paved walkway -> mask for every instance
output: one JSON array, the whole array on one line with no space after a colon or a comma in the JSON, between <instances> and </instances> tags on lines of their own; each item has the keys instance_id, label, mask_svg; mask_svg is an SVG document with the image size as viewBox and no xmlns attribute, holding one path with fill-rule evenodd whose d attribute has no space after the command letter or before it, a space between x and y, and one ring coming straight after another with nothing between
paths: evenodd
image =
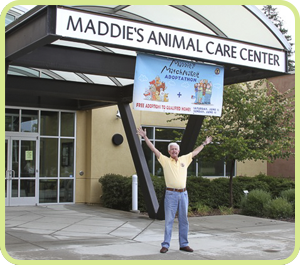
<instances>
[{"instance_id":1,"label":"paved walkway","mask_svg":"<svg viewBox=\"0 0 300 265\"><path fill-rule=\"evenodd\" d=\"M26 260L279 260L285 260L293 254L295 245L295 224L293 223L250 217L239 215L196 217L189 218L190 226L189 238L190 246L194 249L194 253L186 253L178 250L178 238L177 219L174 224L173 237L169 251L165 254L159 254L160 244L163 239L164 221L152 220L144 215L108 209L93 205L74 204L76 205L69 205L6 207L6 251L12 257L9 261L13 263L13 259Z\"/></svg>"}]
</instances>

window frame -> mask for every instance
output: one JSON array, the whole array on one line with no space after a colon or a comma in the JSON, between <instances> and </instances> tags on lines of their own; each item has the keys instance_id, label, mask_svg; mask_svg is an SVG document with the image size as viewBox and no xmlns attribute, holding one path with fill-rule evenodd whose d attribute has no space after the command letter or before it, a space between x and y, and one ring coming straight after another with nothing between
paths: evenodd
<instances>
[{"instance_id":1,"label":"window frame","mask_svg":"<svg viewBox=\"0 0 300 265\"><path fill-rule=\"evenodd\" d=\"M155 147L157 142L171 142L174 140L160 139L156 139L156 129L163 129L178 130L182 130L184 134L184 132L185 128L179 127L174 127L150 125L141 125L144 130L146 127L147 133L147 135L148 138L153 144ZM223 175L221 176L203 176L201 177L208 178L215 178L230 177L226 174L227 172L226 160L224 158L223 163L224 164L223 171ZM199 176L199 166L201 165L201 161L199 158L195 158L193 163L195 163L195 176ZM152 159L152 163L151 170L149 169L151 174L155 175L155 155L152 151L151 153ZM235 160L234 171L234 177L236 174L236 166L237 164ZM143 141L144 143L145 141L142 137L141 140L141 146ZM153 130L151 131L153 132L149 133L149 129ZM176 142L180 144L181 140ZM162 150L158 150L162 152L164 151ZM148 136L149 135L151 135L151 137ZM149 161L146 162L149 163Z\"/></svg>"},{"instance_id":2,"label":"window frame","mask_svg":"<svg viewBox=\"0 0 300 265\"><path fill-rule=\"evenodd\" d=\"M14 109L18 111L19 115L19 126L18 131L5 131L5 134L12 136L30 136L37 137L39 158L38 159L38 170L37 179L38 201L38 205L59 204L75 204L76 180L76 145L77 111L68 110L54 109L39 108L19 107L6 105L4 109ZM58 153L56 160L57 160L57 176L53 177L40 177L41 169L40 167L41 163L41 139L57 139L57 143ZM62 150L61 143L64 140L73 140L73 172L72 177L68 176L61 177L62 159L61 161L62 154ZM52 112L58 112L58 135L41 135L41 114L43 111ZM57 198L56 202L40 202L40 181L48 181L57 180L57 188L56 192ZM37 123L38 127L37 132L21 132L21 119L23 110L27 110L37 111ZM61 180L70 180L71 178L73 181L73 202L60 202L61 194L60 184ZM74 113L73 130L73 136L62 136L61 131L61 126L62 118L61 120L62 113Z\"/></svg>"}]
</instances>

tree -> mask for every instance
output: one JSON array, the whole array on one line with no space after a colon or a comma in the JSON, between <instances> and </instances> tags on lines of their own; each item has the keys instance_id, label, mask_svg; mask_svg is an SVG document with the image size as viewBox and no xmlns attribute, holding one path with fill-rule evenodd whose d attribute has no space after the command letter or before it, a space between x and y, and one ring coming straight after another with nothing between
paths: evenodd
<instances>
[{"instance_id":1,"label":"tree","mask_svg":"<svg viewBox=\"0 0 300 265\"><path fill-rule=\"evenodd\" d=\"M294 45L295 44L291 42L292 38L291 35L288 35L288 30L284 28L283 23L283 21L279 15L279 13L277 10L277 8L275 8L271 5L267 5L263 6L262 10L264 13L273 23L279 30L290 44L292 48ZM288 51L288 70L290 71L294 71L295 69L295 61L291 59L291 55L292 56L294 52L291 50L292 51Z\"/></svg>"},{"instance_id":2,"label":"tree","mask_svg":"<svg viewBox=\"0 0 300 265\"><path fill-rule=\"evenodd\" d=\"M235 161L256 160L265 160L272 162L278 158L289 158L292 154L291 149L294 145L294 138L291 134L294 130L294 95L292 90L281 93L276 89L272 83L267 80L260 80L253 83L235 84L224 87L223 100L222 117L207 116L204 120L201 131L198 137L196 145L200 145L209 134L213 137L213 144L208 145L200 154L202 159L213 161L225 159L230 169L230 205L233 205L232 183L234 172L234 167ZM176 119L187 120L189 115L184 115L178 114Z\"/></svg>"}]
</instances>

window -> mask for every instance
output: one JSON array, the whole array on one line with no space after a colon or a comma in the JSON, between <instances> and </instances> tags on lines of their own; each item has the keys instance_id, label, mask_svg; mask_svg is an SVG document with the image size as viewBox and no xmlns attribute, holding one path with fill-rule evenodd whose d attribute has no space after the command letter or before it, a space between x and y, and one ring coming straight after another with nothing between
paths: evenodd
<instances>
[{"instance_id":1,"label":"window","mask_svg":"<svg viewBox=\"0 0 300 265\"><path fill-rule=\"evenodd\" d=\"M28 135L32 135L36 136L39 152L38 171L39 203L63 203L74 202L75 170L75 151L76 135L75 137L76 116L75 112L54 110L21 109L10 107L5 109L5 131L13 136ZM36 166L29 165L24 159L18 162L18 152L12 152L13 165L13 169L18 175L19 163L22 170L20 173L22 177L30 178L34 174L29 169ZM35 190L34 180L26 179L21 184L21 197L32 197ZM12 181L12 197L18 196L18 185L17 181ZM13 140L13 150L19 150L19 141ZM26 146L22 148L22 154L26 152ZM29 150L35 149L30 147Z\"/></svg>"},{"instance_id":2,"label":"window","mask_svg":"<svg viewBox=\"0 0 300 265\"><path fill-rule=\"evenodd\" d=\"M15 17L13 15L9 14L7 14L5 18L5 26L6 26L15 20Z\"/></svg>"},{"instance_id":3,"label":"window","mask_svg":"<svg viewBox=\"0 0 300 265\"><path fill-rule=\"evenodd\" d=\"M168 151L168 144L171 142L177 141L179 145L184 132L183 128L157 127L143 126L143 129L146 129L148 138L161 153L165 155L169 156ZM224 160L213 162L202 161L198 158L195 158L191 164L188 169L188 176L218 177L223 177L229 175L229 169ZM149 169L150 173L157 176L163 176L163 172L162 168L160 164L155 157L154 153L148 148L143 138L142 141L142 146Z\"/></svg>"},{"instance_id":4,"label":"window","mask_svg":"<svg viewBox=\"0 0 300 265\"><path fill-rule=\"evenodd\" d=\"M41 123L40 134L46 136L58 136L58 124L59 116L57 111L41 111Z\"/></svg>"},{"instance_id":5,"label":"window","mask_svg":"<svg viewBox=\"0 0 300 265\"><path fill-rule=\"evenodd\" d=\"M74 174L74 140L72 139L61 139L61 146L60 151L61 149L60 156L61 160L60 167L60 176L63 177L68 177L72 178Z\"/></svg>"},{"instance_id":6,"label":"window","mask_svg":"<svg viewBox=\"0 0 300 265\"><path fill-rule=\"evenodd\" d=\"M57 177L58 175L58 164L57 166L58 158L58 139L52 138L41 138L40 141L40 171L39 169L40 174L40 178L48 178Z\"/></svg>"},{"instance_id":7,"label":"window","mask_svg":"<svg viewBox=\"0 0 300 265\"><path fill-rule=\"evenodd\" d=\"M37 133L38 131L38 111L36 110L27 110L11 109L7 108L6 110L5 108L5 131L12 132L24 132ZM20 119L21 116L21 121Z\"/></svg>"},{"instance_id":8,"label":"window","mask_svg":"<svg viewBox=\"0 0 300 265\"><path fill-rule=\"evenodd\" d=\"M74 198L74 178L75 156L74 152L75 148L75 112L53 111L41 111L40 138L40 192L39 203L57 203L73 202Z\"/></svg>"},{"instance_id":9,"label":"window","mask_svg":"<svg viewBox=\"0 0 300 265\"><path fill-rule=\"evenodd\" d=\"M75 114L73 113L62 112L61 115L61 136L69 136L73 137L74 135L74 118Z\"/></svg>"},{"instance_id":10,"label":"window","mask_svg":"<svg viewBox=\"0 0 300 265\"><path fill-rule=\"evenodd\" d=\"M5 131L16 132L20 131L19 130L19 110L17 109L5 109Z\"/></svg>"},{"instance_id":11,"label":"window","mask_svg":"<svg viewBox=\"0 0 300 265\"><path fill-rule=\"evenodd\" d=\"M22 110L21 113L21 132L38 132L38 111L36 110Z\"/></svg>"}]
</instances>

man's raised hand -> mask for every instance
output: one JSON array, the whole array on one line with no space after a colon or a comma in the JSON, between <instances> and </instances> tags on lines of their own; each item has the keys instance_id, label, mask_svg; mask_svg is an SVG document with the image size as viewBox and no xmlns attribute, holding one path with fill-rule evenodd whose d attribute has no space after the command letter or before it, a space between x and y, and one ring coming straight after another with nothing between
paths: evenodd
<instances>
[{"instance_id":1,"label":"man's raised hand","mask_svg":"<svg viewBox=\"0 0 300 265\"><path fill-rule=\"evenodd\" d=\"M140 128L137 128L137 134L142 137L145 138L146 136L146 129L143 130L142 127L138 127Z\"/></svg>"}]
</instances>

